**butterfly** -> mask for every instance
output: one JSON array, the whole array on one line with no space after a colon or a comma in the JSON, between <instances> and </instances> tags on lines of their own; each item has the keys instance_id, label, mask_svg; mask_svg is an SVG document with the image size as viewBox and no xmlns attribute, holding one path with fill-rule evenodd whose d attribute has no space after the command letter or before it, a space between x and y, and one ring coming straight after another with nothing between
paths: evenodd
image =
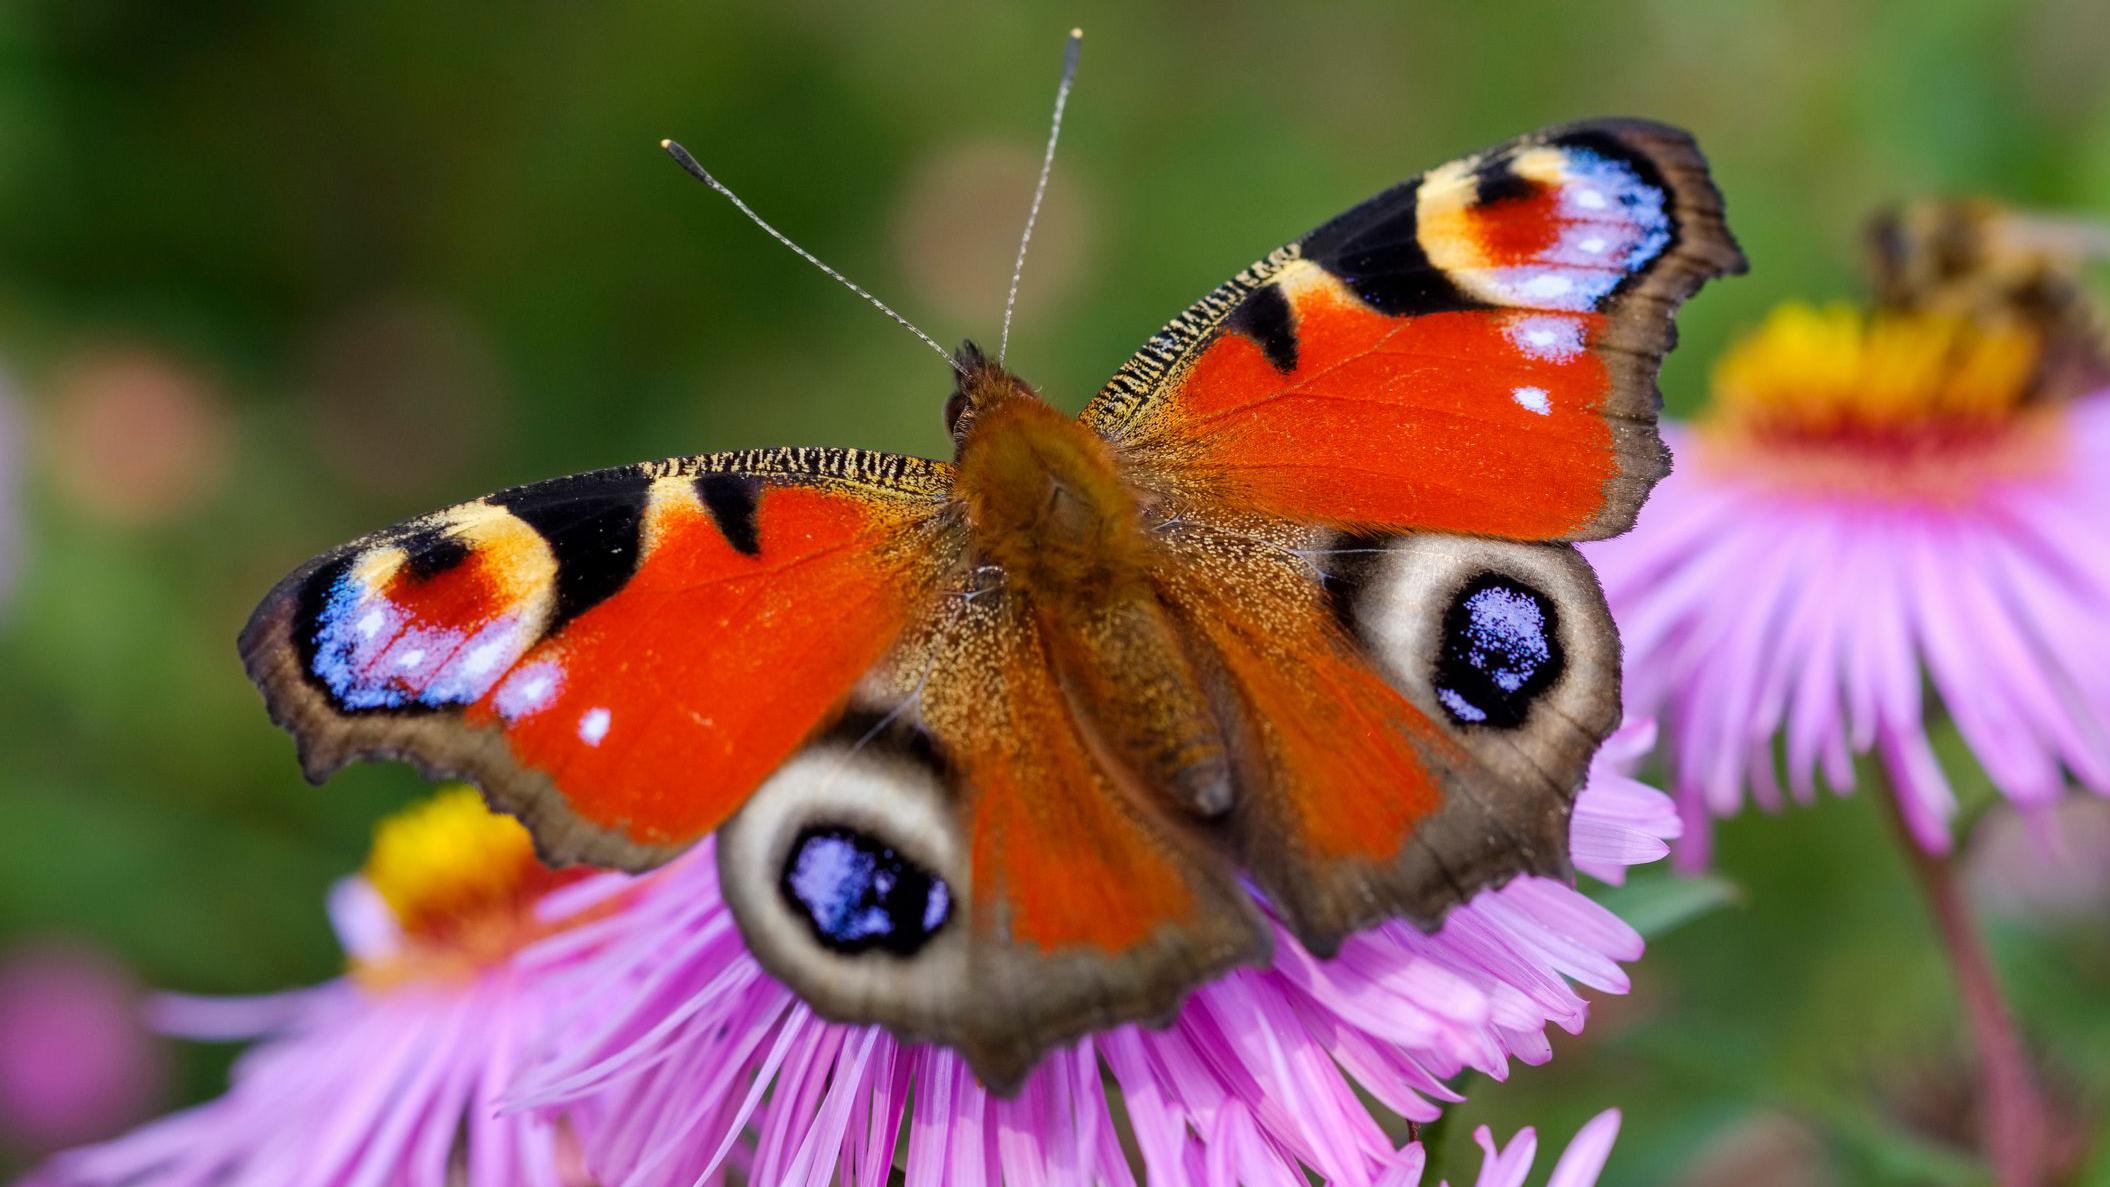
<instances>
[{"instance_id":1,"label":"butterfly","mask_svg":"<svg viewBox=\"0 0 2110 1187\"><path fill-rule=\"evenodd\" d=\"M1669 461L1657 433L1657 372L1678 306L1708 278L1744 269L1701 154L1684 131L1624 119L1553 127L1462 158L1388 190L1244 269L1153 335L1074 419L970 343L953 356L950 462L843 448L759 448L644 463L516 487L381 530L306 563L267 594L239 639L245 666L315 782L356 758L402 758L435 777L468 779L529 828L545 860L645 871L707 838L731 912L761 965L824 1015L955 1048L993 1090L1012 1091L1046 1051L1101 1027L1166 1020L1198 984L1271 957L1272 915L1310 952L1331 957L1356 930L1396 916L1433 930L1455 904L1523 873L1568 878L1568 812L1592 754L1619 717L1619 642L1598 585L1572 543L1623 533Z\"/></svg>"}]
</instances>

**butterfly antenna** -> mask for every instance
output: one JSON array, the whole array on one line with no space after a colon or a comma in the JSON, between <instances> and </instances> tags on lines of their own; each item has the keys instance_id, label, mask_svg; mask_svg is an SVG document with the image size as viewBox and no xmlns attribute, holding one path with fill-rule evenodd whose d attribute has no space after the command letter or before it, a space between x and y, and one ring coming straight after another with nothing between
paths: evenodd
<instances>
[{"instance_id":1,"label":"butterfly antenna","mask_svg":"<svg viewBox=\"0 0 2110 1187\"><path fill-rule=\"evenodd\" d=\"M824 273L862 298L927 345L960 374L967 374L963 364L929 335L868 291L802 247L763 219L736 194L713 176L679 143L667 138L660 145L686 172L724 197L738 210L770 236Z\"/></svg>"},{"instance_id":2,"label":"butterfly antenna","mask_svg":"<svg viewBox=\"0 0 2110 1187\"><path fill-rule=\"evenodd\" d=\"M1002 365L1007 354L1008 338L1024 263L1049 180L1066 103L1073 84L1080 53L1082 28L1073 28L1069 34L1048 137L1035 189L1019 247L1007 295L1000 341L998 364Z\"/></svg>"}]
</instances>

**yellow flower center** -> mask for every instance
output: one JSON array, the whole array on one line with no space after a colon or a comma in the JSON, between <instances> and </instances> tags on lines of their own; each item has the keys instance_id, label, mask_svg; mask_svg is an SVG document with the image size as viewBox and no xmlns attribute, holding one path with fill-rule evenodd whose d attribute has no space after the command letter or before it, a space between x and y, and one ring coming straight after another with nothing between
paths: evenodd
<instances>
[{"instance_id":1,"label":"yellow flower center","mask_svg":"<svg viewBox=\"0 0 2110 1187\"><path fill-rule=\"evenodd\" d=\"M1913 311L1864 312L1851 307L1787 304L1724 355L1714 371L1714 406L1700 424L1703 456L1712 465L1788 479L1796 484L1915 498L1956 499L1990 478L2040 472L2055 459L2057 405L2035 398L2042 344L2039 333L2020 324L1991 325L1950 314Z\"/></svg>"},{"instance_id":2,"label":"yellow flower center","mask_svg":"<svg viewBox=\"0 0 2110 1187\"><path fill-rule=\"evenodd\" d=\"M395 959L357 969L362 980L379 986L434 973L475 972L553 929L536 918L532 909L539 896L575 876L546 867L536 858L528 832L516 819L489 810L475 789L456 784L380 823L363 874L394 914L406 941Z\"/></svg>"}]
</instances>

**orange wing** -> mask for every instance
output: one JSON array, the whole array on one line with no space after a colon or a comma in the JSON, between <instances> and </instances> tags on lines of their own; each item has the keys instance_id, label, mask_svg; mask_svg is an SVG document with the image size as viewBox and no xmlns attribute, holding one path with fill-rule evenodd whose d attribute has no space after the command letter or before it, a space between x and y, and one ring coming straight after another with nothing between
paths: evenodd
<instances>
[{"instance_id":1,"label":"orange wing","mask_svg":"<svg viewBox=\"0 0 2110 1187\"><path fill-rule=\"evenodd\" d=\"M612 470L505 491L362 539L304 566L269 593L242 634L241 652L275 719L294 733L313 781L360 757L407 758L433 776L473 779L499 806L526 819L547 859L638 868L656 863L719 825L774 768L837 714L855 683L895 643L946 558L935 518L949 484L949 467L914 459L847 451L781 450L711 455Z\"/></svg>"},{"instance_id":2,"label":"orange wing","mask_svg":"<svg viewBox=\"0 0 2110 1187\"><path fill-rule=\"evenodd\" d=\"M1184 313L1123 367L1083 415L1164 492L1302 522L1350 528L1435 530L1534 540L1599 539L1625 530L1668 461L1656 431L1656 368L1673 339L1670 315L1706 278L1743 269L1700 154L1683 131L1634 121L1606 121L1546 130L1452 163L1392 189L1267 257Z\"/></svg>"}]
</instances>

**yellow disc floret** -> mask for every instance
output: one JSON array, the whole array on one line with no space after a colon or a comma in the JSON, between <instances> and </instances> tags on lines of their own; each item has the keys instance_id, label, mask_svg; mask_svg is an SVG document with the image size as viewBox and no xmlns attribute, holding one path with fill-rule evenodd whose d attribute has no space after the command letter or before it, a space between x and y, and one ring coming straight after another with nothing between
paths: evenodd
<instances>
[{"instance_id":1,"label":"yellow disc floret","mask_svg":"<svg viewBox=\"0 0 2110 1187\"><path fill-rule=\"evenodd\" d=\"M456 784L383 820L378 826L364 874L408 933L426 932L450 919L516 903L524 883L538 867L528 833L516 819L490 811L474 788Z\"/></svg>"},{"instance_id":2,"label":"yellow disc floret","mask_svg":"<svg viewBox=\"0 0 2110 1187\"><path fill-rule=\"evenodd\" d=\"M1714 369L1715 416L1748 431L1820 436L1840 433L1953 432L2006 426L2028 397L2039 354L2038 334L2019 325L1988 327L1953 315L1911 312L1868 313L1842 304L1819 308L1793 302L1776 309L1758 329L1726 353Z\"/></svg>"},{"instance_id":3,"label":"yellow disc floret","mask_svg":"<svg viewBox=\"0 0 2110 1187\"><path fill-rule=\"evenodd\" d=\"M513 818L489 810L476 790L457 784L380 822L363 875L395 915L406 941L401 954L381 967L360 969L368 982L389 983L443 969L470 971L504 955L550 929L535 918L532 908L538 896L569 878L538 861L527 830Z\"/></svg>"},{"instance_id":4,"label":"yellow disc floret","mask_svg":"<svg viewBox=\"0 0 2110 1187\"><path fill-rule=\"evenodd\" d=\"M1946 313L1785 304L1720 359L1714 373L1714 405L1700 423L1701 464L1801 489L1946 502L1967 499L1988 480L2042 471L2059 460L2058 403L2040 398L2036 385L2042 350L2039 333L2020 322L1995 323Z\"/></svg>"}]
</instances>

